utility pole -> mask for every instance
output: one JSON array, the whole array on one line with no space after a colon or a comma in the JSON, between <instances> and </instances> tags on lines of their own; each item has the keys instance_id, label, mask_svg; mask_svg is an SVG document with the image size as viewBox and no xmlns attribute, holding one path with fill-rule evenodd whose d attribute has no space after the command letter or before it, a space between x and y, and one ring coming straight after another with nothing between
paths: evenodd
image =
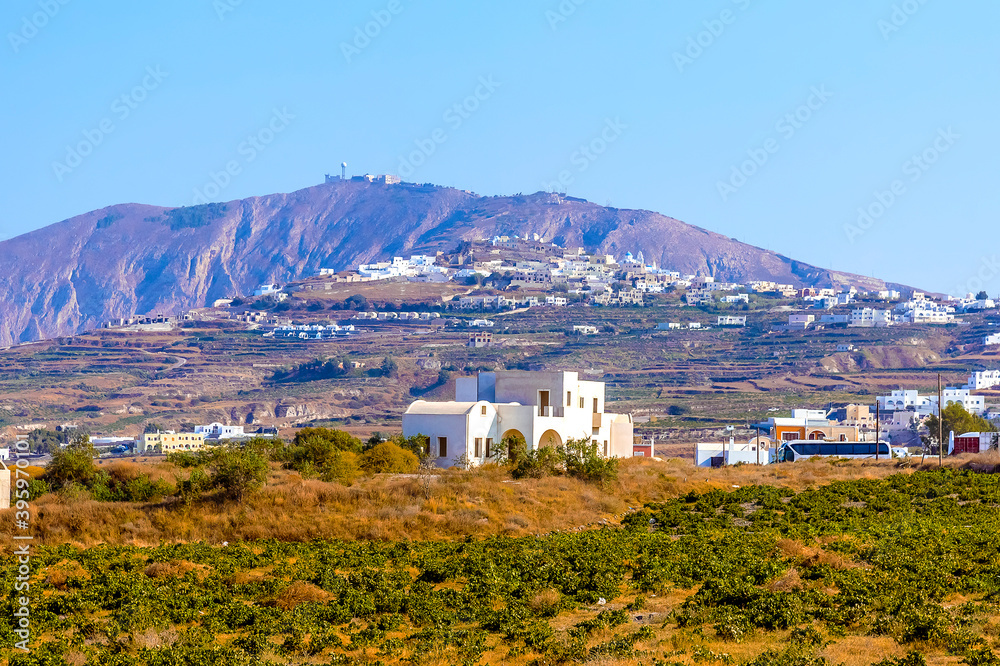
<instances>
[{"instance_id":1,"label":"utility pole","mask_svg":"<svg viewBox=\"0 0 1000 666\"><path fill-rule=\"evenodd\" d=\"M939 451L939 466L943 465L943 426L942 393L941 374L938 372L938 429Z\"/></svg>"},{"instance_id":2,"label":"utility pole","mask_svg":"<svg viewBox=\"0 0 1000 666\"><path fill-rule=\"evenodd\" d=\"M876 403L876 453L875 457L877 461L880 459L879 453L880 449L880 404L877 398Z\"/></svg>"},{"instance_id":3,"label":"utility pole","mask_svg":"<svg viewBox=\"0 0 1000 666\"><path fill-rule=\"evenodd\" d=\"M760 466L760 448L761 444L760 439L759 425L755 424L754 427L756 435L755 438L755 445L757 457L757 465Z\"/></svg>"}]
</instances>

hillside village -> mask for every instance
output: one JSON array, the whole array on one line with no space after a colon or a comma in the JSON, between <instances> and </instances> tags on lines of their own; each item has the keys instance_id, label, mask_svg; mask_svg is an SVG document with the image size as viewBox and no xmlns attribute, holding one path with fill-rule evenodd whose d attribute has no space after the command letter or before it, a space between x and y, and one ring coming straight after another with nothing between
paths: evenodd
<instances>
[{"instance_id":1,"label":"hillside village","mask_svg":"<svg viewBox=\"0 0 1000 666\"><path fill-rule=\"evenodd\" d=\"M307 344L384 334L391 331L422 330L442 335L468 329L468 347L485 350L501 343L498 317L535 312L565 312L566 335L597 336L609 308L681 315L649 326L649 335L694 334L753 326L763 334L821 333L827 330L877 330L903 326L966 326L961 316L989 314L997 304L983 293L960 299L934 297L915 290L905 294L892 290L864 292L852 286L837 288L803 288L770 282L726 283L702 275L686 275L645 261L641 252L621 257L565 249L536 236L530 238L500 237L460 245L453 251L361 265L346 273L321 268L318 274L288 285L262 284L251 295L220 299L211 308L191 311L175 317L159 315L106 322L107 330L154 332L216 320L231 321L276 342L290 339ZM693 456L698 464L769 463L811 455L866 456L879 454L901 456L928 450L935 438L923 425L937 410L938 395L920 395L917 389L905 387L877 397L871 404L845 403L818 410L791 406L791 417L771 418L753 427L754 437L745 443L699 443ZM95 441L114 446L119 453L160 453L197 450L221 440L204 432L225 430L230 438L245 438L242 422L229 426L216 423L187 430L139 434L133 440ZM947 387L941 395L945 405L959 404L970 414L997 421L1000 412L981 394L1000 386L1000 371L979 371L962 387ZM439 459L453 465L458 458L484 460L503 434L493 431L479 439L468 436L464 446L445 451L444 437L431 436ZM637 428L634 445L615 444L608 449L618 456L655 456L659 433ZM403 429L424 410L433 422L459 407L440 408L418 400L403 415ZM970 433L949 433L948 451L964 452L980 446L964 443ZM357 294L340 301L325 295L360 290L383 289L381 303ZM367 362L340 361L340 372L359 371ZM408 284L416 291L408 304L394 300ZM856 345L844 341L836 346L837 354L857 353ZM802 442L832 442L825 450ZM982 446L989 449L997 443L984 435ZM989 335L983 337L984 348L994 343Z\"/></svg>"},{"instance_id":2,"label":"hillside village","mask_svg":"<svg viewBox=\"0 0 1000 666\"><path fill-rule=\"evenodd\" d=\"M765 281L726 283L708 276L684 274L645 260L641 251L621 257L565 248L534 235L525 238L501 236L460 244L451 251L365 264L347 272L324 269L290 284L262 284L250 294L234 295L177 315L158 314L107 321L100 330L127 346L129 338L220 328L255 336L281 360L286 352L317 355L305 376L357 385L358 377L382 375L382 366L404 353L404 340L417 335L424 349L458 344L496 359L488 365L458 367L415 348L414 382L424 373L439 373L430 387L440 399L452 373L510 369L550 371L552 364L515 361L527 334L563 337L558 346L576 344L600 354L601 338L627 335L663 347L686 349L707 344L705 361L722 368L709 351L735 334L741 363L755 364L754 376L769 376L792 360L799 372L813 373L798 354L788 355L788 344L812 346L811 337L827 350L817 365L835 373L870 360L877 349L909 327L926 337L936 327L963 341L962 350L986 350L1000 342L1000 335L991 331L997 304L985 294L948 298L889 289L867 292L853 286L805 288ZM792 413L791 417L734 420L724 394L705 403L718 412L713 432L660 427L657 414L677 408L643 400L624 410L634 427L634 443L626 447L623 434L609 450L618 456L672 454L692 457L701 464L768 463L810 455L908 455L932 449L937 441L924 425L937 411L937 395L928 393L926 380L909 384L902 378L888 391L858 390L821 410L783 398L759 404L758 411ZM288 396L269 408L261 405L209 413L217 422L195 428L191 421L129 436L97 427L89 432L104 450L131 455L197 450L222 441L208 432L225 428L236 441L324 421L324 415L345 410L301 405ZM986 363L964 384L943 389L943 405L960 404L968 413L998 424L1000 373ZM452 465L459 457L484 461L503 433L492 432L436 457ZM420 403L398 395L379 417L389 429L406 428L407 415ZM787 436L779 427L794 422L810 431ZM842 448L802 448L801 442L822 441ZM693 451L675 445L709 434ZM178 376L189 372L182 359L166 371ZM736 431L728 438L711 438L724 425ZM377 340L385 359L364 353ZM640 383L629 383L625 397L641 393ZM975 449L957 433L959 451ZM672 399L688 403L680 384ZM559 370L580 371L587 367L560 364ZM761 362L762 351L771 349L772 361ZM751 379L741 391L762 387ZM994 442L984 435L982 445L988 449Z\"/></svg>"},{"instance_id":3,"label":"hillside village","mask_svg":"<svg viewBox=\"0 0 1000 666\"><path fill-rule=\"evenodd\" d=\"M853 286L838 288L803 288L766 281L752 281L745 284L718 282L712 276L688 275L645 261L642 251L616 259L613 255L588 253L582 248L568 250L534 235L523 238L503 236L461 245L455 252L436 256L418 255L358 266L356 270L338 273L331 269L321 269L315 279L305 280L301 286L306 299L309 291L328 290L338 285L393 281L421 283L455 283L478 287L491 293L464 295L441 303L444 312L500 312L525 308L582 305L605 307L642 307L671 304L718 308L728 311L711 322L665 322L657 326L658 331L707 326L740 327L747 325L752 304L782 305L803 310L789 315L786 325L775 327L795 330L818 329L828 326L872 328L912 324L962 324L961 314L996 310L997 302L984 293L959 298L935 297L916 290L906 294L889 289L866 293ZM412 319L408 313L361 312L355 319ZM275 285L262 285L255 295L282 293ZM998 344L1000 334L983 338L986 345ZM420 312L417 317L424 320L436 315ZM850 311L834 314L833 309ZM295 292L294 284L285 291Z\"/></svg>"}]
</instances>

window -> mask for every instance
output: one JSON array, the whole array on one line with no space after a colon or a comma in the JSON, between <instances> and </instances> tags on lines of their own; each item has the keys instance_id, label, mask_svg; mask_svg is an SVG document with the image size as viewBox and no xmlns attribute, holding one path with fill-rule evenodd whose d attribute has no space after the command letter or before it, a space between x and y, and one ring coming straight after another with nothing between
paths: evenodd
<instances>
[{"instance_id":1,"label":"window","mask_svg":"<svg viewBox=\"0 0 1000 666\"><path fill-rule=\"evenodd\" d=\"M447 437L438 437L439 451L439 457L447 457Z\"/></svg>"},{"instance_id":2,"label":"window","mask_svg":"<svg viewBox=\"0 0 1000 666\"><path fill-rule=\"evenodd\" d=\"M481 415L486 416L487 414L487 408L484 404L481 408Z\"/></svg>"},{"instance_id":3,"label":"window","mask_svg":"<svg viewBox=\"0 0 1000 666\"><path fill-rule=\"evenodd\" d=\"M585 399L582 397L580 397L579 400L579 407L580 409L584 409L585 407Z\"/></svg>"},{"instance_id":4,"label":"window","mask_svg":"<svg viewBox=\"0 0 1000 666\"><path fill-rule=\"evenodd\" d=\"M593 413L599 413L599 402L598 398L594 398L593 401Z\"/></svg>"},{"instance_id":5,"label":"window","mask_svg":"<svg viewBox=\"0 0 1000 666\"><path fill-rule=\"evenodd\" d=\"M566 398L566 406L571 408L572 404L571 392L567 391Z\"/></svg>"},{"instance_id":6,"label":"window","mask_svg":"<svg viewBox=\"0 0 1000 666\"><path fill-rule=\"evenodd\" d=\"M604 457L608 457L609 451L609 449L608 440L604 440Z\"/></svg>"},{"instance_id":7,"label":"window","mask_svg":"<svg viewBox=\"0 0 1000 666\"><path fill-rule=\"evenodd\" d=\"M482 456L482 450L483 438L475 438L474 443L474 454L477 458Z\"/></svg>"},{"instance_id":8,"label":"window","mask_svg":"<svg viewBox=\"0 0 1000 666\"><path fill-rule=\"evenodd\" d=\"M493 438L486 438L486 444L485 455L487 458L491 456L493 442Z\"/></svg>"}]
</instances>

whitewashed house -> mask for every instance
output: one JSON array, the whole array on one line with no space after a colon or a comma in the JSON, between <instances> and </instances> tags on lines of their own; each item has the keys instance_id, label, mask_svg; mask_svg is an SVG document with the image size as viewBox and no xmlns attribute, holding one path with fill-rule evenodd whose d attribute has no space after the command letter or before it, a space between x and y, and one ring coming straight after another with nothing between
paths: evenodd
<instances>
[{"instance_id":1,"label":"whitewashed house","mask_svg":"<svg viewBox=\"0 0 1000 666\"><path fill-rule=\"evenodd\" d=\"M244 426L240 425L236 426L228 426L217 422L207 425L196 425L194 429L194 434L202 434L205 439L228 439L245 436Z\"/></svg>"},{"instance_id":2,"label":"whitewashed house","mask_svg":"<svg viewBox=\"0 0 1000 666\"><path fill-rule=\"evenodd\" d=\"M633 453L633 421L631 415L605 413L605 386L603 382L581 381L577 372L526 372L505 371L480 373L475 376L456 379L456 400L452 402L428 402L421 400L412 403L403 416L403 434L407 437L421 435L429 438L429 453L440 467L458 465L463 458L473 465L481 464L496 453L498 444L508 437L520 437L531 450L564 445L569 439L592 439L605 457L631 457Z\"/></svg>"}]
</instances>

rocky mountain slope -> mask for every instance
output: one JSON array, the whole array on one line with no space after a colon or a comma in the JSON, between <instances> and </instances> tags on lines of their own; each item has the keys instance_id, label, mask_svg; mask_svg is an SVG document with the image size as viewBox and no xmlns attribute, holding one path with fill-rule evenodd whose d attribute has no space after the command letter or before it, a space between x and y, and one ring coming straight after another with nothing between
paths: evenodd
<instances>
[{"instance_id":1,"label":"rocky mountain slope","mask_svg":"<svg viewBox=\"0 0 1000 666\"><path fill-rule=\"evenodd\" d=\"M315 273L321 266L341 270L395 255L453 249L459 241L508 234L537 233L564 246L581 246L617 255L642 251L647 259L685 273L698 273L732 281L763 279L810 286L856 285L869 288L884 286L879 280L817 268L650 211L607 208L584 201L546 193L508 197L482 197L460 190L427 185L391 185L351 181L320 185L295 192L175 209L127 203L87 213L0 243L0 343L4 345L75 333L112 317L171 312L205 305L220 297L248 293L259 283L289 281Z\"/></svg>"}]
</instances>

